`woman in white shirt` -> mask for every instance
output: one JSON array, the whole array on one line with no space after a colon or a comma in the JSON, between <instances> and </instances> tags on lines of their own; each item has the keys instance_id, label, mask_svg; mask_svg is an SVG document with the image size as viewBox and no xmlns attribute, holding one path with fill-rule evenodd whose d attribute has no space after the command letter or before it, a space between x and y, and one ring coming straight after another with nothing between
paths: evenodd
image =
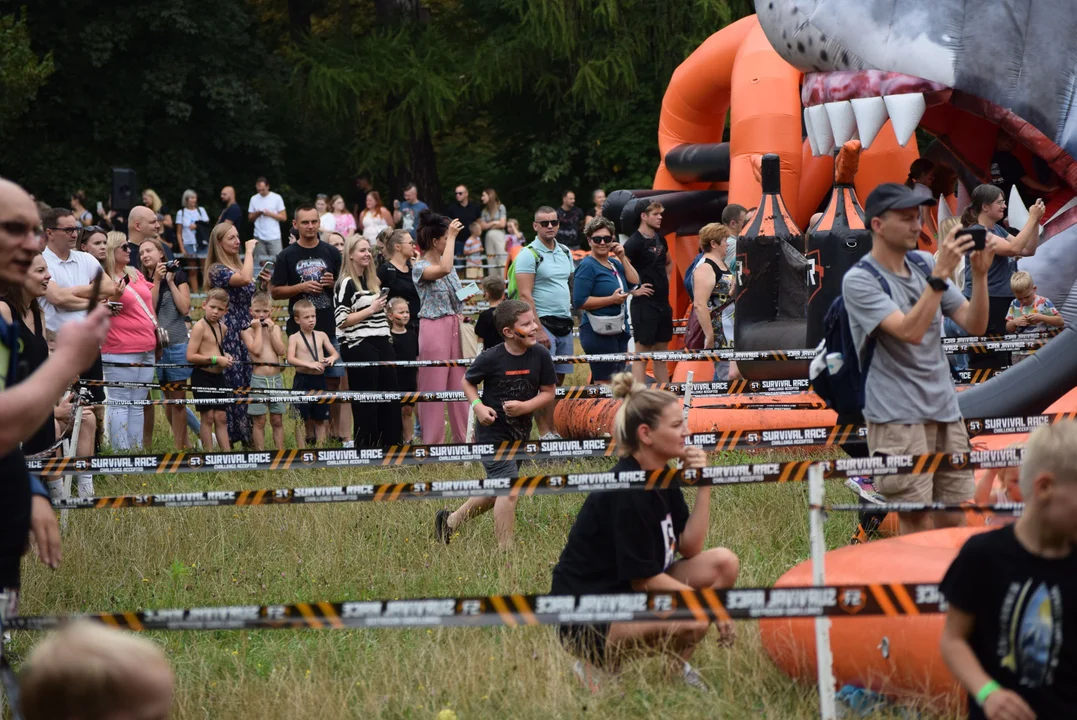
<instances>
[{"instance_id":1,"label":"woman in white shirt","mask_svg":"<svg viewBox=\"0 0 1077 720\"><path fill-rule=\"evenodd\" d=\"M182 208L176 213L175 224L182 229L182 243L186 254L190 256L196 255L198 249L197 244L197 222L209 223L209 219L205 209L198 205L198 197L196 192L188 188L182 195Z\"/></svg>"},{"instance_id":2,"label":"woman in white shirt","mask_svg":"<svg viewBox=\"0 0 1077 720\"><path fill-rule=\"evenodd\" d=\"M490 272L500 274L501 270L506 264L507 255L506 246L506 237L507 214L505 206L501 204L495 190L491 188L486 188L481 195L481 201L484 207L481 214L480 227L485 234L484 245L488 263L496 267Z\"/></svg>"},{"instance_id":3,"label":"woman in white shirt","mask_svg":"<svg viewBox=\"0 0 1077 720\"><path fill-rule=\"evenodd\" d=\"M373 246L382 230L393 227L393 216L383 205L378 191L369 191L366 197L365 208L359 218L362 234Z\"/></svg>"}]
</instances>

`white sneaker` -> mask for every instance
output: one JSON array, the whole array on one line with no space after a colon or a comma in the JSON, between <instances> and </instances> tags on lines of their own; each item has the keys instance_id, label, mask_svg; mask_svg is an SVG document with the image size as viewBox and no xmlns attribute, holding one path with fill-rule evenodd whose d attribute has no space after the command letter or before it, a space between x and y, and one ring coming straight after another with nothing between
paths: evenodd
<instances>
[{"instance_id":1,"label":"white sneaker","mask_svg":"<svg viewBox=\"0 0 1077 720\"><path fill-rule=\"evenodd\" d=\"M682 676L686 685L704 693L709 693L710 689L699 674L689 663L685 662Z\"/></svg>"},{"instance_id":2,"label":"white sneaker","mask_svg":"<svg viewBox=\"0 0 1077 720\"><path fill-rule=\"evenodd\" d=\"M342 442L342 447L345 449L353 449L354 447L354 441L352 440L346 440Z\"/></svg>"},{"instance_id":3,"label":"white sneaker","mask_svg":"<svg viewBox=\"0 0 1077 720\"><path fill-rule=\"evenodd\" d=\"M541 441L560 440L563 438L557 433L552 431L543 435L538 439Z\"/></svg>"}]
</instances>

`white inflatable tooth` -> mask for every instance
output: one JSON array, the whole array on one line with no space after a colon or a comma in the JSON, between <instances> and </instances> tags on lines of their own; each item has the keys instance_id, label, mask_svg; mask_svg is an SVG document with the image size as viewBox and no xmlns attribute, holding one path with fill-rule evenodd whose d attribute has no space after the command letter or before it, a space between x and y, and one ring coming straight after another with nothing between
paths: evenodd
<instances>
[{"instance_id":1,"label":"white inflatable tooth","mask_svg":"<svg viewBox=\"0 0 1077 720\"><path fill-rule=\"evenodd\" d=\"M1019 228L1023 228L1029 217L1028 208L1024 202L1019 192L1016 183L1011 188L1009 196L1007 199L1007 213L1009 221L1008 224L1012 227Z\"/></svg>"},{"instance_id":2,"label":"white inflatable tooth","mask_svg":"<svg viewBox=\"0 0 1077 720\"><path fill-rule=\"evenodd\" d=\"M947 220L954 217L949 205L945 198L945 195L940 194L938 201L937 219L939 227Z\"/></svg>"},{"instance_id":3,"label":"white inflatable tooth","mask_svg":"<svg viewBox=\"0 0 1077 720\"><path fill-rule=\"evenodd\" d=\"M834 147L834 138L827 112L824 105L817 105L809 108L812 127L816 138L816 144L819 155L825 155L830 153Z\"/></svg>"},{"instance_id":4,"label":"white inflatable tooth","mask_svg":"<svg viewBox=\"0 0 1077 720\"><path fill-rule=\"evenodd\" d=\"M896 138L899 144L904 147L914 133L926 109L926 101L922 93L909 93L887 96L883 98L892 123Z\"/></svg>"},{"instance_id":5,"label":"white inflatable tooth","mask_svg":"<svg viewBox=\"0 0 1077 720\"><path fill-rule=\"evenodd\" d=\"M885 123L888 119L887 108L883 99L878 97L852 99L850 103L854 113L861 143L864 149L868 149Z\"/></svg>"},{"instance_id":6,"label":"white inflatable tooth","mask_svg":"<svg viewBox=\"0 0 1077 720\"><path fill-rule=\"evenodd\" d=\"M820 154L812 126L811 119L810 108L804 107L803 114L805 130L813 156L819 156Z\"/></svg>"},{"instance_id":7,"label":"white inflatable tooth","mask_svg":"<svg viewBox=\"0 0 1077 720\"><path fill-rule=\"evenodd\" d=\"M829 102L824 105L830 122L836 146L841 147L844 143L858 136L855 116L850 101Z\"/></svg>"}]
</instances>

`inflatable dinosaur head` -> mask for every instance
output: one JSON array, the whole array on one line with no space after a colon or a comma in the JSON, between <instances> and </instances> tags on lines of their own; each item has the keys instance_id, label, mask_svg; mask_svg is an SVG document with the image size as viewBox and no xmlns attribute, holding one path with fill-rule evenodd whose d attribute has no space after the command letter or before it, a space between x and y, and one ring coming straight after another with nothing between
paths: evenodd
<instances>
[{"instance_id":1,"label":"inflatable dinosaur head","mask_svg":"<svg viewBox=\"0 0 1077 720\"><path fill-rule=\"evenodd\" d=\"M755 0L759 23L775 51L804 74L801 97L805 110L805 125L814 153L823 154L857 136L867 148L888 117L901 144L906 143L918 127L935 136L947 161L960 167L966 178L987 181L995 148L1009 136L1020 153L1032 153L1058 178L1051 181L1077 192L1077 103L1072 88L1077 72L1077 52L1073 48L1071 29L1077 25L1077 4L1071 0L998 0L983 3L949 0ZM1021 267L1032 273L1042 293L1061 305L1069 296L1071 321L1077 311L1077 292L1071 293L1077 274L1077 198L1050 212L1036 257L1021 260Z\"/></svg>"}]
</instances>

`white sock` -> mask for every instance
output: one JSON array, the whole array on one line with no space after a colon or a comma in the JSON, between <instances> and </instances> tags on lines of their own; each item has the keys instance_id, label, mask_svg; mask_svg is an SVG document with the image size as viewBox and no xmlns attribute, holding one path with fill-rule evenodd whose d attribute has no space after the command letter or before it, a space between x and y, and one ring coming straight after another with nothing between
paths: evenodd
<instances>
[{"instance_id":1,"label":"white sock","mask_svg":"<svg viewBox=\"0 0 1077 720\"><path fill-rule=\"evenodd\" d=\"M63 478L58 479L52 479L47 481L46 485L51 498L54 502L63 498Z\"/></svg>"},{"instance_id":2,"label":"white sock","mask_svg":"<svg viewBox=\"0 0 1077 720\"><path fill-rule=\"evenodd\" d=\"M77 479L78 495L81 497L94 497L94 491L93 474L78 474Z\"/></svg>"}]
</instances>

